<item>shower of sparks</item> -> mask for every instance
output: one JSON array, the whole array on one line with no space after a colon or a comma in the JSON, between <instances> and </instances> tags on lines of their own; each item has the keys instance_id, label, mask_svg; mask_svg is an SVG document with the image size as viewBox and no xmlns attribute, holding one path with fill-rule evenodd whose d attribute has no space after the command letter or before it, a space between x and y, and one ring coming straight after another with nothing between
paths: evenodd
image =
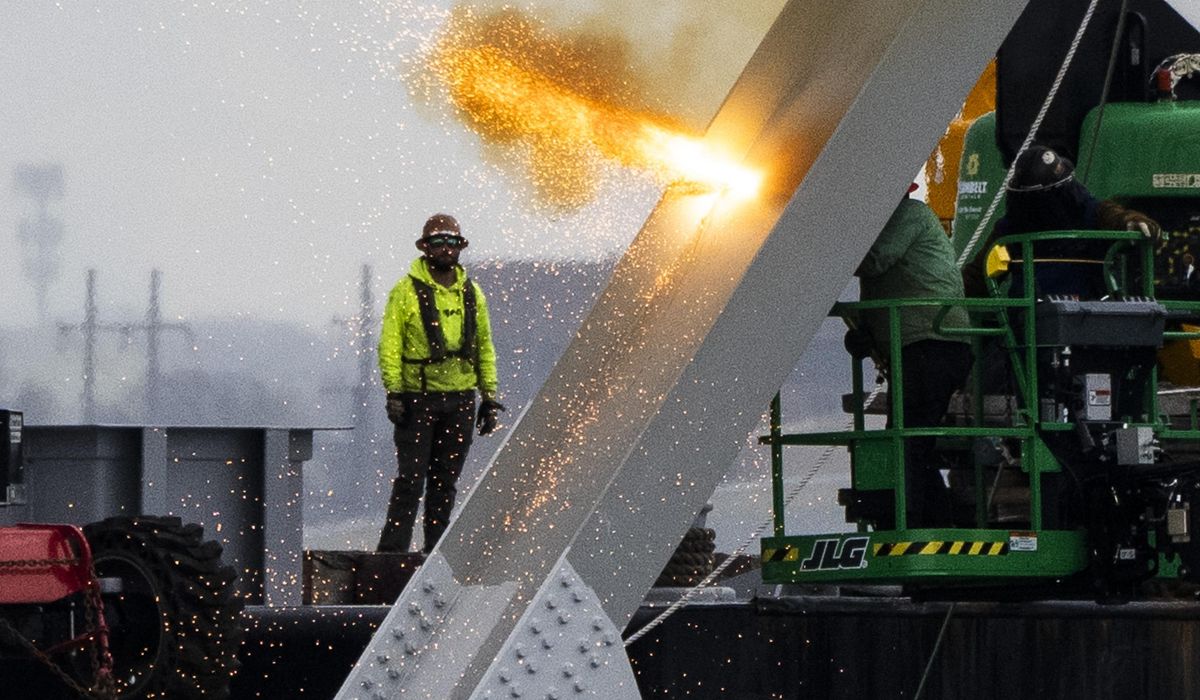
<instances>
[{"instance_id":1,"label":"shower of sparks","mask_svg":"<svg viewBox=\"0 0 1200 700\"><path fill-rule=\"evenodd\" d=\"M427 67L465 121L488 142L526 147L533 181L539 193L560 207L582 204L594 194L602 162L615 163L651 174L660 185L685 194L720 194L744 199L756 195L762 176L701 139L686 134L665 116L621 104L630 101L625 79L606 82L602 76L622 74L619 66L596 65L602 54L581 52L548 36L536 23L510 11L482 19L468 12L455 13L429 55Z\"/></svg>"}]
</instances>

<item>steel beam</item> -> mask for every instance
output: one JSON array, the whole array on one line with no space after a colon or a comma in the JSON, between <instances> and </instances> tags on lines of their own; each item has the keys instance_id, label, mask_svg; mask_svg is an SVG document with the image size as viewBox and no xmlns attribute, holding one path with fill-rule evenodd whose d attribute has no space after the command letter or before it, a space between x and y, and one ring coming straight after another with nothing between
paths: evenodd
<instances>
[{"instance_id":1,"label":"steel beam","mask_svg":"<svg viewBox=\"0 0 1200 700\"><path fill-rule=\"evenodd\" d=\"M398 657L392 644L395 632L386 622L338 694L338 698L495 697L520 669L522 697L631 697L637 694L624 657L603 657L598 668L556 660L552 668L526 666L517 652L522 636L546 616L554 577L571 576L583 601L596 600L607 619L596 621L605 631L623 628L816 330L1025 3L1009 0L791 0L780 14L711 125L706 139L766 175L760 196L749 202L668 192L616 268L609 286L437 548L435 566L418 572L396 605L420 604L424 584L448 576L456 588L505 591L502 597L480 595L480 604L501 605L493 625L434 625L418 649ZM579 645L581 658L598 649L594 640ZM563 685L569 669L584 690ZM591 683L592 670L606 685Z\"/></svg>"},{"instance_id":2,"label":"steel beam","mask_svg":"<svg viewBox=\"0 0 1200 700\"><path fill-rule=\"evenodd\" d=\"M1168 0L1168 2L1175 10L1198 30L1200 30L1200 4L1193 0Z\"/></svg>"}]
</instances>

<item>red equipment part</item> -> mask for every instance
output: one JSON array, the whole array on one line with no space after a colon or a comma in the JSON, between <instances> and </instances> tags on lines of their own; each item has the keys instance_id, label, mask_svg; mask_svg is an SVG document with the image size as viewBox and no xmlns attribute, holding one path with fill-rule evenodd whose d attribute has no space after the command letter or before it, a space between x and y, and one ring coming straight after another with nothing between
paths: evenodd
<instances>
[{"instance_id":1,"label":"red equipment part","mask_svg":"<svg viewBox=\"0 0 1200 700\"><path fill-rule=\"evenodd\" d=\"M92 643L96 645L94 654L95 688L108 690L112 684L112 659L109 649L109 633L100 596L99 582L94 574L91 548L81 528L73 525L49 525L20 524L0 529L0 605L50 603L76 593L84 593L88 599L87 605L94 610L93 628L82 635L58 645L48 653L78 645Z\"/></svg>"},{"instance_id":2,"label":"red equipment part","mask_svg":"<svg viewBox=\"0 0 1200 700\"><path fill-rule=\"evenodd\" d=\"M90 548L80 528L70 525L37 525L21 524L11 527L0 528L0 604L43 603L52 602L74 593L86 591L92 583L92 558Z\"/></svg>"}]
</instances>

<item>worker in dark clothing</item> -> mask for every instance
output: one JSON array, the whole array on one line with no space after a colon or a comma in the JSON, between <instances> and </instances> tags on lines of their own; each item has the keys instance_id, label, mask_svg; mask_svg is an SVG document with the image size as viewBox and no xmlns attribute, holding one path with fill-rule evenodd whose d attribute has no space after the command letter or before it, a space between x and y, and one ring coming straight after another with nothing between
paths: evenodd
<instances>
[{"instance_id":1,"label":"worker in dark clothing","mask_svg":"<svg viewBox=\"0 0 1200 700\"><path fill-rule=\"evenodd\" d=\"M960 274L955 262L953 248L935 213L924 202L904 197L855 273L860 279L862 300L930 298L960 299L964 297ZM934 323L941 306L901 308L900 314L904 428L935 427L942 423L952 394L964 385L972 364L971 346L964 339L944 336L935 330ZM934 459L934 437L914 437L906 441L905 477L908 527L927 527L951 524L950 493ZM886 311L874 311L863 314L864 329L871 337L876 355L886 361L889 356L889 325ZM943 320L942 327L967 327L970 321L963 307L952 307Z\"/></svg>"},{"instance_id":2,"label":"worker in dark clothing","mask_svg":"<svg viewBox=\"0 0 1200 700\"><path fill-rule=\"evenodd\" d=\"M446 529L456 496L456 484L470 447L477 422L479 435L488 435L497 428L498 412L505 409L497 400L497 371L487 304L481 287L469 278L457 259L467 243L456 220L447 214L436 214L428 219L416 244L424 255L412 262L409 273L392 288L385 310L379 344L379 366L387 396L386 409L393 428L398 464L386 520L377 549L382 552L406 552L411 541L419 501L424 491L424 550L428 555ZM475 404L476 388L482 397L476 413Z\"/></svg>"},{"instance_id":3,"label":"worker in dark clothing","mask_svg":"<svg viewBox=\"0 0 1200 700\"><path fill-rule=\"evenodd\" d=\"M1074 176L1074 164L1050 148L1034 145L1022 153L1015 162L1012 178L1007 188L1006 215L996 224L989 242L984 245L975 261L963 270L965 288L971 296L986 296L986 290L983 284L983 260L993 246L991 241L1002 236L1049 231L1092 230L1116 230L1139 231L1149 238L1158 237L1161 228L1152 219L1113 200L1097 200ZM1037 262L1036 289L1038 296L1065 295L1086 299L1100 299L1106 294L1102 264L1111 243L1105 241L1064 239L1037 242L1032 249ZM1015 267L1011 289L1017 294L1020 289L1020 269Z\"/></svg>"}]
</instances>

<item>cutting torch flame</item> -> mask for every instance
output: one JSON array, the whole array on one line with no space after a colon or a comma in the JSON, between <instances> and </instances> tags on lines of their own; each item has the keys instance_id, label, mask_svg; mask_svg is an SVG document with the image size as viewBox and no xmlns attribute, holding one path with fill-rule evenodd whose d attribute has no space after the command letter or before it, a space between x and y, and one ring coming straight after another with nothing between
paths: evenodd
<instances>
[{"instance_id":1,"label":"cutting torch flame","mask_svg":"<svg viewBox=\"0 0 1200 700\"><path fill-rule=\"evenodd\" d=\"M499 47L488 45L462 47L444 40L430 65L469 124L483 136L498 142L520 142L532 147L534 177L551 180L562 189L586 189L588 184L567 183L563 180L595 177L588 165L596 155L652 174L661 185L684 194L717 194L746 199L756 195L762 179L761 174L716 151L705 141L685 134L660 115L606 103L581 94L527 65L520 64Z\"/></svg>"},{"instance_id":2,"label":"cutting torch flame","mask_svg":"<svg viewBox=\"0 0 1200 700\"><path fill-rule=\"evenodd\" d=\"M688 186L698 192L718 192L739 199L749 199L756 195L761 184L762 175L716 153L703 141L653 127L646 127L647 141L642 147L652 161L662 163L667 173L674 176L672 184Z\"/></svg>"}]
</instances>

